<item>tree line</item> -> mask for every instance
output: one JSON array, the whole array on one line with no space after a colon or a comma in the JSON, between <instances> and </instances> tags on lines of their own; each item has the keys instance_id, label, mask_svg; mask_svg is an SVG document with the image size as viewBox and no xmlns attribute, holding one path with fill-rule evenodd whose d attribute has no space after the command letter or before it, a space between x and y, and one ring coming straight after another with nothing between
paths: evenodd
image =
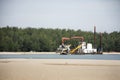
<instances>
[{"instance_id":1,"label":"tree line","mask_svg":"<svg viewBox=\"0 0 120 80\"><path fill-rule=\"evenodd\" d=\"M93 44L94 42L94 33L89 31L82 31L79 29L80 30L64 29L60 29L44 28L22 28L12 27L6 26L8 27L1 27L0 30L0 51L36 51L40 52L45 51L56 51L57 47L61 44L61 38L64 37L79 36L83 36L85 40L84 41L88 43L89 43L89 42ZM102 45L103 51L113 51L120 52L120 32L115 31L110 33L103 32L105 33L102 33ZM96 33L96 46L99 47L100 45L99 37L100 37L99 33Z\"/></svg>"}]
</instances>

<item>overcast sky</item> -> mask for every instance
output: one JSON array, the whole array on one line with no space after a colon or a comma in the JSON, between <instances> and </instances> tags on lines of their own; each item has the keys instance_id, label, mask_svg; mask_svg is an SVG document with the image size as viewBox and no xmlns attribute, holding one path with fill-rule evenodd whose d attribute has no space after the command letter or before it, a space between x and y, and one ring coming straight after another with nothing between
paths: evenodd
<instances>
[{"instance_id":1,"label":"overcast sky","mask_svg":"<svg viewBox=\"0 0 120 80\"><path fill-rule=\"evenodd\" d=\"M77 30L79 29L87 31L93 31L93 28L94 24L97 28L97 31L100 32L105 32L103 31L109 32L116 31L120 31L120 0L0 0L0 26L5 26L9 25L10 26L29 27L33 27L38 28L42 27L49 28L58 28L73 29Z\"/></svg>"}]
</instances>

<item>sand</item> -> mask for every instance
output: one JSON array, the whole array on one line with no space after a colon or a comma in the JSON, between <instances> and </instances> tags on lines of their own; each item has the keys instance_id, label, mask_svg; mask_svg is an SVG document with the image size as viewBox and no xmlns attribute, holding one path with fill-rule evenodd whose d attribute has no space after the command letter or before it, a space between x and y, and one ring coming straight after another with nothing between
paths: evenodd
<instances>
[{"instance_id":1,"label":"sand","mask_svg":"<svg viewBox=\"0 0 120 80\"><path fill-rule=\"evenodd\" d=\"M56 52L36 52L30 51L32 52L0 52L0 54L56 54Z\"/></svg>"},{"instance_id":2,"label":"sand","mask_svg":"<svg viewBox=\"0 0 120 80\"><path fill-rule=\"evenodd\" d=\"M0 80L120 80L120 60L89 60L71 59L0 59Z\"/></svg>"},{"instance_id":3,"label":"sand","mask_svg":"<svg viewBox=\"0 0 120 80\"><path fill-rule=\"evenodd\" d=\"M0 52L0 54L58 54L60 53L52 52L35 52L31 51L29 52ZM103 52L103 54L120 54L120 52Z\"/></svg>"}]
</instances>

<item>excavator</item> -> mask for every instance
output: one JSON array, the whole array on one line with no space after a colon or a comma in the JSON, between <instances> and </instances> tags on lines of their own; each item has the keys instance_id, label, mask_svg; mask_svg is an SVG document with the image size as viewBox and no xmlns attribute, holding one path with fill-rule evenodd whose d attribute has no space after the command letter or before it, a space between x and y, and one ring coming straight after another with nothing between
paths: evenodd
<instances>
[{"instance_id":1,"label":"excavator","mask_svg":"<svg viewBox=\"0 0 120 80\"><path fill-rule=\"evenodd\" d=\"M65 55L70 54L102 54L102 52L97 51L97 48L93 48L92 45L92 43L87 43L84 41L84 37L76 36L70 38L66 37L62 37L62 43L59 47L59 49L58 47L56 53L65 54ZM79 42L78 43L76 47L72 48L70 47L73 45L69 44L68 45L63 42L67 41L72 40L74 39L78 39Z\"/></svg>"},{"instance_id":2,"label":"excavator","mask_svg":"<svg viewBox=\"0 0 120 80\"><path fill-rule=\"evenodd\" d=\"M57 49L56 53L65 54L102 54L103 53L102 46L102 34L100 34L100 47L96 48L96 28L94 25L94 44L92 47L92 43L87 43L84 41L84 37L78 36L74 36L69 38L67 37L62 37L62 43ZM79 39L76 41L79 41L76 46L71 48L72 45L70 44L66 45L68 44L65 44L65 40L66 41L74 40L75 39Z\"/></svg>"},{"instance_id":3,"label":"excavator","mask_svg":"<svg viewBox=\"0 0 120 80\"><path fill-rule=\"evenodd\" d=\"M76 54L76 51L82 47L81 41L82 43L84 39L84 38L79 36L75 36L70 38L64 37L62 37L62 45L59 46L59 49L58 47L56 52L62 54ZM73 39L79 39L80 41L77 47L76 47L72 49L70 49L71 45L71 44L66 45L66 44L63 43L68 40L72 40Z\"/></svg>"}]
</instances>

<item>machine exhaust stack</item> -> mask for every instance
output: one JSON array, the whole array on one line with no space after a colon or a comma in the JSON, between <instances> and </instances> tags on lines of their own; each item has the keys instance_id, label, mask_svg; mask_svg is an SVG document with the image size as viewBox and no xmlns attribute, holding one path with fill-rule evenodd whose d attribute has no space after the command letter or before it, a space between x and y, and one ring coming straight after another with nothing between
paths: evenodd
<instances>
[{"instance_id":1,"label":"machine exhaust stack","mask_svg":"<svg viewBox=\"0 0 120 80\"><path fill-rule=\"evenodd\" d=\"M94 48L96 48L96 26L94 26Z\"/></svg>"},{"instance_id":2,"label":"machine exhaust stack","mask_svg":"<svg viewBox=\"0 0 120 80\"><path fill-rule=\"evenodd\" d=\"M100 33L100 50L102 47L102 33Z\"/></svg>"},{"instance_id":3,"label":"machine exhaust stack","mask_svg":"<svg viewBox=\"0 0 120 80\"><path fill-rule=\"evenodd\" d=\"M100 33L100 48L99 46L100 50L100 51L98 52L102 54L103 50L102 49L102 33Z\"/></svg>"}]
</instances>

